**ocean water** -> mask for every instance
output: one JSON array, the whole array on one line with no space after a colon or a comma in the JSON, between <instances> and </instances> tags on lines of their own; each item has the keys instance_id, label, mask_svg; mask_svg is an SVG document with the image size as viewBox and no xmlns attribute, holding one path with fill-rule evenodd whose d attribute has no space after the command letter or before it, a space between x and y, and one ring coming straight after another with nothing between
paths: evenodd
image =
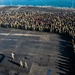
<instances>
[{"instance_id":1,"label":"ocean water","mask_svg":"<svg viewBox=\"0 0 75 75\"><path fill-rule=\"evenodd\" d=\"M47 6L60 7L64 7L75 8L75 0L0 0L0 5L3 6L1 5L11 6L9 5L14 6L22 5L25 6L31 6L29 5L34 6Z\"/></svg>"}]
</instances>

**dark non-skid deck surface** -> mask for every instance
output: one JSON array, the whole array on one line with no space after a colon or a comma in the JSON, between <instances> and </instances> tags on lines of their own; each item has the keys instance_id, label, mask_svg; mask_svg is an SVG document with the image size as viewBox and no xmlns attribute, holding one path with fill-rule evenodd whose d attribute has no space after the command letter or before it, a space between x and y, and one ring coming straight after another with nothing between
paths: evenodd
<instances>
[{"instance_id":1,"label":"dark non-skid deck surface","mask_svg":"<svg viewBox=\"0 0 75 75\"><path fill-rule=\"evenodd\" d=\"M60 36L56 34L47 33L31 31L28 31L16 29L10 29L0 28L0 54L1 52L0 57L1 57L0 60L1 60L0 65L1 63L0 69L0 73L1 73L0 75L43 75L47 75L48 70L50 69L51 73L51 75L74 75L72 74L73 72L73 52L71 46L71 45L68 41L63 38L63 36ZM26 61L28 65L28 69L20 67L19 62L21 60L22 60L24 64L24 61ZM15 59L13 60L11 59L11 55L12 51L15 55Z\"/></svg>"},{"instance_id":2,"label":"dark non-skid deck surface","mask_svg":"<svg viewBox=\"0 0 75 75\"><path fill-rule=\"evenodd\" d=\"M37 7L25 6L27 7L23 6L3 6L5 7L0 7L0 11L4 11L11 12L15 11L26 12L37 12L38 11L43 13L44 12L70 12L74 11L75 13L75 9L71 9L63 8L65 9L60 8L48 7Z\"/></svg>"}]
</instances>

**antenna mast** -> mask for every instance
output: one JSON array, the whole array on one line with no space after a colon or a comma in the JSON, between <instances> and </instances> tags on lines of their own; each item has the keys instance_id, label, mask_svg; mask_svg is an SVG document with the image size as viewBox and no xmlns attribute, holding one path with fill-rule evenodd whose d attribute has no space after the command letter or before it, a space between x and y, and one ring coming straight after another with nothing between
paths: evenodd
<instances>
[{"instance_id":1,"label":"antenna mast","mask_svg":"<svg viewBox=\"0 0 75 75\"><path fill-rule=\"evenodd\" d=\"M72 2L72 9L74 6L74 0Z\"/></svg>"},{"instance_id":2,"label":"antenna mast","mask_svg":"<svg viewBox=\"0 0 75 75\"><path fill-rule=\"evenodd\" d=\"M12 0L10 0L10 4L12 7Z\"/></svg>"}]
</instances>

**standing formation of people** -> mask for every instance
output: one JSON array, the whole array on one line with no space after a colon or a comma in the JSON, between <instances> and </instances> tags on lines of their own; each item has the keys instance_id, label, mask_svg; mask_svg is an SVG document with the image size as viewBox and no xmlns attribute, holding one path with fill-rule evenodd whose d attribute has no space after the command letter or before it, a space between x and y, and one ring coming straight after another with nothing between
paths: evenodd
<instances>
[{"instance_id":1,"label":"standing formation of people","mask_svg":"<svg viewBox=\"0 0 75 75\"><path fill-rule=\"evenodd\" d=\"M10 12L12 13L4 12L0 12L0 26L3 27L16 28L28 30L32 30L43 31L49 32L60 33L75 33L75 13L71 12L67 13L69 12L59 12L61 13L54 12L46 13L32 12L22 12L24 13L18 12Z\"/></svg>"}]
</instances>

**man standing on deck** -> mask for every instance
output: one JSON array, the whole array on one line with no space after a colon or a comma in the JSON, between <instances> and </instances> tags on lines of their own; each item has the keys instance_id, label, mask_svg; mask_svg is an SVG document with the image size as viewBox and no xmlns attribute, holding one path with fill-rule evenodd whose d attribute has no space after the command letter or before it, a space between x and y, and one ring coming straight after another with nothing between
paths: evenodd
<instances>
[{"instance_id":1,"label":"man standing on deck","mask_svg":"<svg viewBox=\"0 0 75 75\"><path fill-rule=\"evenodd\" d=\"M48 69L47 74L47 75L51 75L51 73L50 69Z\"/></svg>"},{"instance_id":2,"label":"man standing on deck","mask_svg":"<svg viewBox=\"0 0 75 75\"><path fill-rule=\"evenodd\" d=\"M12 57L13 60L14 58L14 53L11 53Z\"/></svg>"}]
</instances>

